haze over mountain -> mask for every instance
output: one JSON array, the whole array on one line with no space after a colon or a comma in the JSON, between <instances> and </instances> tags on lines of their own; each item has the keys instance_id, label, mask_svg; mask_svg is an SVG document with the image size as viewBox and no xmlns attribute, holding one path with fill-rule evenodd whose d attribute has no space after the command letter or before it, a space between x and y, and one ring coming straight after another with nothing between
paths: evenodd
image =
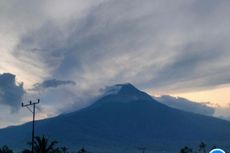
<instances>
[{"instance_id":1,"label":"haze over mountain","mask_svg":"<svg viewBox=\"0 0 230 153\"><path fill-rule=\"evenodd\" d=\"M45 135L51 138L55 138L61 143L69 147L73 150L83 146L94 152L138 152L137 147L147 147L149 151L158 153L163 152L167 153L178 152L180 148L186 145L196 145L203 141L211 145L219 146L225 149L230 149L230 144L228 143L230 139L230 122L215 118L187 112L171 108L161 103L160 103L144 92L140 91L130 84L119 84L107 89L104 95L97 100L94 104L81 110L51 118L42 120L36 122L36 135ZM31 131L31 123L27 123L19 126L5 128L0 130L0 145L6 144L18 150L25 148L26 142L30 141Z\"/></svg>"},{"instance_id":2,"label":"haze over mountain","mask_svg":"<svg viewBox=\"0 0 230 153\"><path fill-rule=\"evenodd\" d=\"M153 97L153 98L162 103L170 107L186 111L196 113L203 115L212 116L214 116L215 110L216 109L207 105L209 104L208 102L204 103L200 102L200 103L189 100L185 98L179 97L173 97L169 95L162 95L164 96L157 97Z\"/></svg>"}]
</instances>

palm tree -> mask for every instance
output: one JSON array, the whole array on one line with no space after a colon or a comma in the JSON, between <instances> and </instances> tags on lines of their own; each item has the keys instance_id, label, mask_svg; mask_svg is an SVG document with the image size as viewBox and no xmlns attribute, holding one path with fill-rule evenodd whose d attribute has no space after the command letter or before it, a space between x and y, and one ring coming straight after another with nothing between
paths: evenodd
<instances>
[{"instance_id":1,"label":"palm tree","mask_svg":"<svg viewBox=\"0 0 230 153\"><path fill-rule=\"evenodd\" d=\"M55 148L55 145L59 142L55 141L51 141L51 143L47 137L46 139L43 135L42 137L37 136L36 138L35 136L34 145L34 149L35 153L53 153L58 148Z\"/></svg>"},{"instance_id":2,"label":"palm tree","mask_svg":"<svg viewBox=\"0 0 230 153\"><path fill-rule=\"evenodd\" d=\"M12 153L14 152L10 149L9 148L9 147L5 145L0 148L0 153Z\"/></svg>"},{"instance_id":3,"label":"palm tree","mask_svg":"<svg viewBox=\"0 0 230 153\"><path fill-rule=\"evenodd\" d=\"M201 142L201 144L199 146L199 152L207 153L206 152L206 147L207 145L205 143Z\"/></svg>"}]
</instances>

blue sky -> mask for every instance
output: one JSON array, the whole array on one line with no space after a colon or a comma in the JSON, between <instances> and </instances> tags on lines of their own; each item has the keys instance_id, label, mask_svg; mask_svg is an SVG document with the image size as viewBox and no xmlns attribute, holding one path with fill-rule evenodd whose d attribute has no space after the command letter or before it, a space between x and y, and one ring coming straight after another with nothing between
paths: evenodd
<instances>
[{"instance_id":1,"label":"blue sky","mask_svg":"<svg viewBox=\"0 0 230 153\"><path fill-rule=\"evenodd\" d=\"M35 100L39 97L42 101L37 117L43 118L80 108L89 104L102 88L108 85L126 82L131 82L139 88L154 95L181 95L199 102L211 102L221 113L221 109L228 110L229 102L230 59L230 31L229 10L230 2L226 0L176 0L172 1L160 0L69 0L68 2L60 0L49 0L33 1L25 0L19 1L15 0L7 1L0 0L0 48L1 52L0 61L0 110L1 122L0 127L24 122L29 120L30 114L18 107L21 101ZM16 94L17 100L8 99L11 92ZM200 96L205 92L205 97Z\"/></svg>"}]
</instances>

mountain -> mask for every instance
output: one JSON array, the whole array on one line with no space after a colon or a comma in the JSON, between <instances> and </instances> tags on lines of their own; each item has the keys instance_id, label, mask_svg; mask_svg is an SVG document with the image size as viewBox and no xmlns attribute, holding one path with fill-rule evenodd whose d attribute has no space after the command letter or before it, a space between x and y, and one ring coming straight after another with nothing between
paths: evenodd
<instances>
[{"instance_id":1,"label":"mountain","mask_svg":"<svg viewBox=\"0 0 230 153\"><path fill-rule=\"evenodd\" d=\"M215 145L226 149L230 149L230 122L224 120L183 111L171 108L165 105L160 103L144 92L140 91L130 84L119 84L107 89L107 90L103 96L90 106L81 110L67 114L65 114L52 118L41 120L36 122L36 135L44 135L56 139L62 144L67 146L73 150L78 149L83 146L87 148L92 152L141 152L136 148L141 147L146 147L149 152L161 152L168 153L179 152L180 148L186 145L194 146L203 141L210 145ZM26 142L30 141L31 137L31 123L27 123L22 125L6 128L0 130L0 145L6 144L18 150L22 149L26 147Z\"/></svg>"}]
</instances>

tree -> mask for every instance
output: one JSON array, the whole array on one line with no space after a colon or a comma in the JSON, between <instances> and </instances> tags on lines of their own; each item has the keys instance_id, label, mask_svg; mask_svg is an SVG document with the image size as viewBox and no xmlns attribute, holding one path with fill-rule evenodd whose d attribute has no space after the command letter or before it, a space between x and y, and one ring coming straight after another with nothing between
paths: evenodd
<instances>
[{"instance_id":1,"label":"tree","mask_svg":"<svg viewBox=\"0 0 230 153\"><path fill-rule=\"evenodd\" d=\"M207 153L206 152L206 147L207 145L205 143L201 142L201 144L199 146L199 152Z\"/></svg>"},{"instance_id":2,"label":"tree","mask_svg":"<svg viewBox=\"0 0 230 153\"><path fill-rule=\"evenodd\" d=\"M192 153L192 149L186 146L180 150L180 153Z\"/></svg>"},{"instance_id":3,"label":"tree","mask_svg":"<svg viewBox=\"0 0 230 153\"><path fill-rule=\"evenodd\" d=\"M79 153L86 153L89 152L85 150L83 146L78 152Z\"/></svg>"},{"instance_id":4,"label":"tree","mask_svg":"<svg viewBox=\"0 0 230 153\"><path fill-rule=\"evenodd\" d=\"M68 153L68 148L64 146L65 147L61 147L61 149L62 153Z\"/></svg>"},{"instance_id":5,"label":"tree","mask_svg":"<svg viewBox=\"0 0 230 153\"><path fill-rule=\"evenodd\" d=\"M37 136L36 138L35 136L34 145L34 149L35 153L52 153L57 151L54 151L58 148L54 146L59 142L55 141L49 141L49 139L44 137L44 136L41 137Z\"/></svg>"},{"instance_id":6,"label":"tree","mask_svg":"<svg viewBox=\"0 0 230 153\"><path fill-rule=\"evenodd\" d=\"M31 150L27 149L25 149L20 153L31 153Z\"/></svg>"},{"instance_id":7,"label":"tree","mask_svg":"<svg viewBox=\"0 0 230 153\"><path fill-rule=\"evenodd\" d=\"M0 153L13 153L13 151L7 146L5 145L0 148Z\"/></svg>"},{"instance_id":8,"label":"tree","mask_svg":"<svg viewBox=\"0 0 230 153\"><path fill-rule=\"evenodd\" d=\"M56 148L52 149L53 150L49 152L51 153L63 153L63 151L59 148Z\"/></svg>"}]
</instances>

